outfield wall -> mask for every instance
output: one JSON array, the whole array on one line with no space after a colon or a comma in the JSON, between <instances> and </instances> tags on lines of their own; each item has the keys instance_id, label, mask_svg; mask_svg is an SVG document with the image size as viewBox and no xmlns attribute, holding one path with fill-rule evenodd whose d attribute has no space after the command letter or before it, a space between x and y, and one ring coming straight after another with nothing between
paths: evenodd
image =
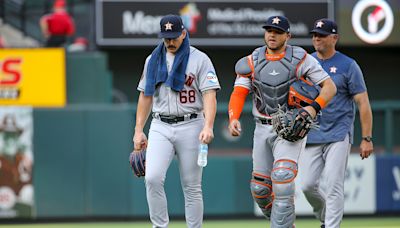
<instances>
[{"instance_id":1,"label":"outfield wall","mask_svg":"<svg viewBox=\"0 0 400 228\"><path fill-rule=\"evenodd\" d=\"M34 124L34 156L35 162L33 178L35 191L36 218L103 217L133 217L147 216L148 211L143 180L133 176L128 163L128 156L132 146L131 140L134 123L134 111L130 105L75 105L60 109L37 109L33 110ZM391 212L400 213L400 170L400 157L396 155L380 155L362 161L356 154L349 159L349 167L346 180L346 213L357 214L371 214L379 212ZM205 209L205 215L254 215L254 206L249 190L249 181L251 173L251 163L250 148L242 148L242 153L235 155L213 145L210 148L210 156L208 166L204 169L203 185ZM167 175L166 189L170 214L182 216L184 212L184 204L176 161L174 161ZM297 193L299 202L297 208L299 214L310 214L310 209ZM216 140L221 140L220 136L216 136ZM225 114L219 113L218 118Z\"/></svg>"}]
</instances>

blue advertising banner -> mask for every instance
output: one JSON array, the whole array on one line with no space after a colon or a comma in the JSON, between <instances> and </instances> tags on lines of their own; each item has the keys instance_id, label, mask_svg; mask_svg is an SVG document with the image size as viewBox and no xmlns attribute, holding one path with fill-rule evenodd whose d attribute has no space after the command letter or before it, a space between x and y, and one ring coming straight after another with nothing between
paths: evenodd
<instances>
[{"instance_id":1,"label":"blue advertising banner","mask_svg":"<svg viewBox=\"0 0 400 228\"><path fill-rule=\"evenodd\" d=\"M377 192L376 190L377 206L378 212L389 212L400 211L400 156L390 155L383 156L377 156L376 179L376 184Z\"/></svg>"}]
</instances>

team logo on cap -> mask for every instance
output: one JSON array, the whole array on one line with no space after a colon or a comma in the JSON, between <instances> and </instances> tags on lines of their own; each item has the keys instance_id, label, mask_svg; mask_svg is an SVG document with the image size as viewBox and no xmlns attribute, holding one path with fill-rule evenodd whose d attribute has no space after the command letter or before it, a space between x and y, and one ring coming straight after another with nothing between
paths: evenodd
<instances>
[{"instance_id":1,"label":"team logo on cap","mask_svg":"<svg viewBox=\"0 0 400 228\"><path fill-rule=\"evenodd\" d=\"M164 25L165 27L166 32L168 30L172 30L172 28L173 24L169 22L168 22Z\"/></svg>"},{"instance_id":2,"label":"team logo on cap","mask_svg":"<svg viewBox=\"0 0 400 228\"><path fill-rule=\"evenodd\" d=\"M272 24L279 24L280 22L282 20L277 17L276 17L272 19Z\"/></svg>"},{"instance_id":3,"label":"team logo on cap","mask_svg":"<svg viewBox=\"0 0 400 228\"><path fill-rule=\"evenodd\" d=\"M318 28L323 28L321 27L325 24L321 21L318 21L316 24L317 29Z\"/></svg>"}]
</instances>

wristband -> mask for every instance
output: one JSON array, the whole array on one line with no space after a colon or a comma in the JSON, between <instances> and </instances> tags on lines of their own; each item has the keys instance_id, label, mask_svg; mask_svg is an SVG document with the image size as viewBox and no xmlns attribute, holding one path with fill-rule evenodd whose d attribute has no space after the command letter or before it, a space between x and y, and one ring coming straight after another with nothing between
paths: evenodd
<instances>
[{"instance_id":1,"label":"wristband","mask_svg":"<svg viewBox=\"0 0 400 228\"><path fill-rule=\"evenodd\" d=\"M321 107L319 108L322 109L326 107L327 103L324 98L323 98L320 96L318 96L315 100L314 102L319 103L317 104Z\"/></svg>"},{"instance_id":2,"label":"wristband","mask_svg":"<svg viewBox=\"0 0 400 228\"><path fill-rule=\"evenodd\" d=\"M320 112L321 108L321 106L315 101L314 101L309 105L314 108L317 114Z\"/></svg>"}]
</instances>

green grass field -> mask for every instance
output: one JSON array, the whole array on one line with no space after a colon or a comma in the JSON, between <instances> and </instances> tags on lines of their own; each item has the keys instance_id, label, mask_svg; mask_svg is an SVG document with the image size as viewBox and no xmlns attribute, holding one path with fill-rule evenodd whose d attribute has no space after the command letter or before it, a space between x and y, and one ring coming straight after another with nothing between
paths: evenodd
<instances>
[{"instance_id":1,"label":"green grass field","mask_svg":"<svg viewBox=\"0 0 400 228\"><path fill-rule=\"evenodd\" d=\"M89 223L54 223L30 224L0 225L0 227L8 228L78 228L143 228L151 228L151 224L147 222L99 222L93 223L87 222ZM345 218L341 226L343 228L400 228L400 218L384 218L374 217L372 218ZM269 227L269 223L260 219L255 219L253 220L205 220L203 228L265 228ZM319 228L319 223L314 219L296 219L296 228ZM178 222L171 222L169 228L187 228L183 221Z\"/></svg>"}]
</instances>

